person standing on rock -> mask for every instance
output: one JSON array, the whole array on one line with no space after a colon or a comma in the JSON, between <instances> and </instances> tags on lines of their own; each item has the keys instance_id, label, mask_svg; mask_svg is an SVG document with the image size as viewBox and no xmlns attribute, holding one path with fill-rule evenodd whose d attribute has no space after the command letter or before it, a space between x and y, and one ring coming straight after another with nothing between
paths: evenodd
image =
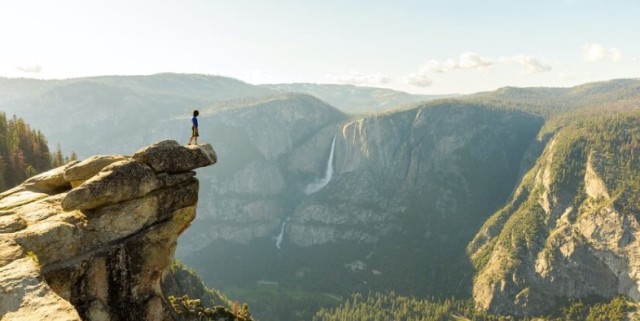
<instances>
[{"instance_id":1,"label":"person standing on rock","mask_svg":"<svg viewBox=\"0 0 640 321\"><path fill-rule=\"evenodd\" d=\"M199 135L198 130L198 123L197 116L199 115L199 111L194 109L193 113L192 122L192 135L189 141L188 145L192 145L191 144L193 140L197 146L198 144L198 139Z\"/></svg>"}]
</instances>

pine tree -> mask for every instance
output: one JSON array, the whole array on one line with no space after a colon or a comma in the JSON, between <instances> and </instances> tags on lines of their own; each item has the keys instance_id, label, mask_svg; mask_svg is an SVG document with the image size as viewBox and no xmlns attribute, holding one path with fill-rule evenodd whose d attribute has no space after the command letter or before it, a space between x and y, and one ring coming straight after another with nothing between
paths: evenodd
<instances>
[{"instance_id":1,"label":"pine tree","mask_svg":"<svg viewBox=\"0 0 640 321\"><path fill-rule=\"evenodd\" d=\"M50 169L54 166L60 166L64 164L65 160L59 144L55 153L52 156L48 147L48 143L44 135L41 131L32 129L23 119L19 118L14 114L9 120L5 113L0 112L0 192L19 184L28 178L32 176ZM77 155L73 153L66 159L73 160L77 159Z\"/></svg>"}]
</instances>

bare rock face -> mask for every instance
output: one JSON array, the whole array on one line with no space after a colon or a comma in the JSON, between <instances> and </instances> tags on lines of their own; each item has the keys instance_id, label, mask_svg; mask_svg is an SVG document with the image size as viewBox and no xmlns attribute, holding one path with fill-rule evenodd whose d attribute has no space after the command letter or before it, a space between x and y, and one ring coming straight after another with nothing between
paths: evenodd
<instances>
[{"instance_id":1,"label":"bare rock face","mask_svg":"<svg viewBox=\"0 0 640 321\"><path fill-rule=\"evenodd\" d=\"M154 171L147 165L134 160L124 160L110 165L98 174L79 186L70 191L62 201L62 207L66 210L82 210L91 209L107 205L116 203L145 195L158 188L161 184Z\"/></svg>"},{"instance_id":2,"label":"bare rock face","mask_svg":"<svg viewBox=\"0 0 640 321\"><path fill-rule=\"evenodd\" d=\"M25 181L23 185L33 190L37 190L50 193L58 191L65 190L69 189L71 185L69 181L64 178L64 172L69 168L78 163L77 162L73 162L63 166L59 167L46 172L36 176L32 177Z\"/></svg>"},{"instance_id":3,"label":"bare rock face","mask_svg":"<svg viewBox=\"0 0 640 321\"><path fill-rule=\"evenodd\" d=\"M137 152L133 155L133 159L147 164L157 172L161 172L174 173L187 171L194 168L206 166L213 164L217 162L217 158L213 148L209 145L198 145L182 146L174 141L169 140L160 142L142 149Z\"/></svg>"},{"instance_id":4,"label":"bare rock face","mask_svg":"<svg viewBox=\"0 0 640 321\"><path fill-rule=\"evenodd\" d=\"M81 184L88 179L92 177L102 170L105 167L115 162L127 159L129 157L122 155L97 155L87 159L67 167L67 168L64 172L64 180L71 183L73 187L75 187Z\"/></svg>"},{"instance_id":5,"label":"bare rock face","mask_svg":"<svg viewBox=\"0 0 640 321\"><path fill-rule=\"evenodd\" d=\"M168 148L146 148L137 153L139 160L120 155L95 157L58 168L30 179L21 185L0 195L0 320L89 320L93 321L158 320L174 320L160 287L163 274L172 261L177 239L195 217L199 183L191 169L215 164L215 153L210 145L184 147L169 141L159 144Z\"/></svg>"}]
</instances>

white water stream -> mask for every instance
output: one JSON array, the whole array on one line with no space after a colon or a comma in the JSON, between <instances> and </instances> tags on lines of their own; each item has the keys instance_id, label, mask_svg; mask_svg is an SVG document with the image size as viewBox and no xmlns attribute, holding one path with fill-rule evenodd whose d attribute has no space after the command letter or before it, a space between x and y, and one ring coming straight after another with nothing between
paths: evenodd
<instances>
[{"instance_id":1,"label":"white water stream","mask_svg":"<svg viewBox=\"0 0 640 321\"><path fill-rule=\"evenodd\" d=\"M279 249L281 249L281 244L283 240L285 227L290 218L289 216L282 224L280 233L276 238L276 247Z\"/></svg>"},{"instance_id":2,"label":"white water stream","mask_svg":"<svg viewBox=\"0 0 640 321\"><path fill-rule=\"evenodd\" d=\"M319 191L325 187L331 180L334 172L333 163L334 154L335 150L336 136L334 136L333 139L327 165L326 171L324 177L315 181L307 186L306 187L304 192L308 195L315 193ZM281 245L284 238L284 233L287 222L290 220L290 216L281 224L281 230L279 234L276 238L276 247L281 250Z\"/></svg>"},{"instance_id":3,"label":"white water stream","mask_svg":"<svg viewBox=\"0 0 640 321\"><path fill-rule=\"evenodd\" d=\"M331 180L334 171L333 164L334 152L335 148L336 136L334 136L332 143L328 161L326 170L325 175L322 179L317 180L314 182L309 184L305 189L305 194L309 195L317 192L324 188Z\"/></svg>"}]
</instances>

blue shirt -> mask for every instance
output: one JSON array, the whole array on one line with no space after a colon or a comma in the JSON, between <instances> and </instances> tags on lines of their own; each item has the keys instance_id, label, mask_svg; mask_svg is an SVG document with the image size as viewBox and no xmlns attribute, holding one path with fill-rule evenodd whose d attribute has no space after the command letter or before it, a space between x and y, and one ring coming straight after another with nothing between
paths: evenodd
<instances>
[{"instance_id":1,"label":"blue shirt","mask_svg":"<svg viewBox=\"0 0 640 321\"><path fill-rule=\"evenodd\" d=\"M192 118L192 123L195 128L198 128L198 123L197 118L198 117L194 116Z\"/></svg>"}]
</instances>

